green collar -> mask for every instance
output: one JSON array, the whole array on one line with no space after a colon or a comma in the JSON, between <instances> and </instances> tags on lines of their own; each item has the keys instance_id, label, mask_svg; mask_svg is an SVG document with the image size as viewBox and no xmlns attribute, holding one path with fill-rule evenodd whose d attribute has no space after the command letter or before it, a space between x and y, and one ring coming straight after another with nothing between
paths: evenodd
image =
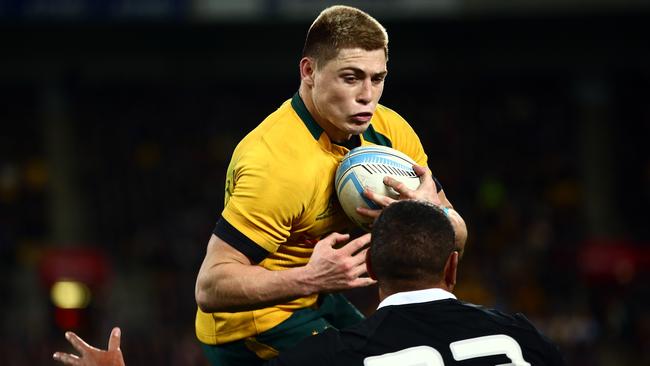
<instances>
[{"instance_id":1,"label":"green collar","mask_svg":"<svg viewBox=\"0 0 650 366\"><path fill-rule=\"evenodd\" d=\"M318 125L309 112L298 92L297 92L292 96L291 105L311 133L315 140L319 140L320 137L324 130ZM364 140L371 142L378 145L392 147L392 142L385 136L380 133L376 132L371 124L365 132L364 130L363 136Z\"/></svg>"},{"instance_id":2,"label":"green collar","mask_svg":"<svg viewBox=\"0 0 650 366\"><path fill-rule=\"evenodd\" d=\"M323 132L323 128L318 125L309 112L298 92L297 92L292 96L291 104L293 108L306 126L314 138L314 139L318 140Z\"/></svg>"}]
</instances>

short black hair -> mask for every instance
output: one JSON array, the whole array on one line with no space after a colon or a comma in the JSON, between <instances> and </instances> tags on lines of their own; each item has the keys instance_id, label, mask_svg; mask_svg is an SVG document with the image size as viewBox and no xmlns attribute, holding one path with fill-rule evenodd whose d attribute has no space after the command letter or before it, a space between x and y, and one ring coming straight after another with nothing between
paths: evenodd
<instances>
[{"instance_id":1,"label":"short black hair","mask_svg":"<svg viewBox=\"0 0 650 366\"><path fill-rule=\"evenodd\" d=\"M443 210L437 206L424 201L408 200L401 200L386 207L373 225L370 252L371 265L375 276L380 281L384 281L412 283L438 281L442 278L445 263L455 248L453 227Z\"/></svg>"}]
</instances>

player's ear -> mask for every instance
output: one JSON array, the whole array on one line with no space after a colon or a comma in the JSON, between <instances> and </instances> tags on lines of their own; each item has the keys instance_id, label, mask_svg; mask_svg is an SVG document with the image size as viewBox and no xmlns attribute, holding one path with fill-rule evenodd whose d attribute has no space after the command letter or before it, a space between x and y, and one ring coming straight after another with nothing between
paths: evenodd
<instances>
[{"instance_id":1,"label":"player's ear","mask_svg":"<svg viewBox=\"0 0 650 366\"><path fill-rule=\"evenodd\" d=\"M456 283L457 275L457 269L458 265L459 255L458 251L453 251L449 256L445 265L444 272L444 281L446 286L448 287L449 291L452 291Z\"/></svg>"},{"instance_id":2,"label":"player's ear","mask_svg":"<svg viewBox=\"0 0 650 366\"><path fill-rule=\"evenodd\" d=\"M299 65L300 69L301 81L309 86L313 86L314 82L314 75L316 67L315 60L309 57L303 57L300 61Z\"/></svg>"},{"instance_id":3,"label":"player's ear","mask_svg":"<svg viewBox=\"0 0 650 366\"><path fill-rule=\"evenodd\" d=\"M371 250L372 246L370 246L366 252L366 262L367 272L371 279L376 280L378 280L377 279L373 270L371 260Z\"/></svg>"}]
</instances>

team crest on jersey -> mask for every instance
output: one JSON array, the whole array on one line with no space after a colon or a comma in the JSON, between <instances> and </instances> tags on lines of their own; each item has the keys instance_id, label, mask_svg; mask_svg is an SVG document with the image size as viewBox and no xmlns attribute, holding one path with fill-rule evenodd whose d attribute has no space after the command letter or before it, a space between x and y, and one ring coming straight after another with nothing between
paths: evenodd
<instances>
[{"instance_id":1,"label":"team crest on jersey","mask_svg":"<svg viewBox=\"0 0 650 366\"><path fill-rule=\"evenodd\" d=\"M316 220L322 220L330 217L340 212L340 205L337 198L335 194L332 194L329 199L326 207L323 212L322 212L317 215Z\"/></svg>"}]
</instances>

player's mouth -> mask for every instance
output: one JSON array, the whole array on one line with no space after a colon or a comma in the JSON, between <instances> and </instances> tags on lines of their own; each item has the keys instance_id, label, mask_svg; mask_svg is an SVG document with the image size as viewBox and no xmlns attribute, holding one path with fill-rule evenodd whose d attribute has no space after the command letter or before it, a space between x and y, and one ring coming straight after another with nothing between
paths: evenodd
<instances>
[{"instance_id":1,"label":"player's mouth","mask_svg":"<svg viewBox=\"0 0 650 366\"><path fill-rule=\"evenodd\" d=\"M365 123L369 122L372 117L373 114L369 112L361 112L363 113L359 113L352 115L351 119L355 122L358 123Z\"/></svg>"}]
</instances>

